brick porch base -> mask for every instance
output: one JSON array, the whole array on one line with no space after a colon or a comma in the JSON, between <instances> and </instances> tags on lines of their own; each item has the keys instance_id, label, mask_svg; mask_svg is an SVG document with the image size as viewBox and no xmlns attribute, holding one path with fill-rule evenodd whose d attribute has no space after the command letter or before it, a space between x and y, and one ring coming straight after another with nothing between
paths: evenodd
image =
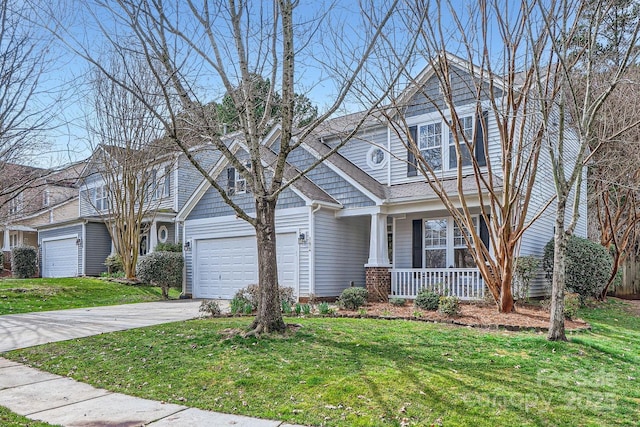
<instances>
[{"instance_id":1,"label":"brick porch base","mask_svg":"<svg viewBox=\"0 0 640 427\"><path fill-rule=\"evenodd\" d=\"M368 292L368 300L371 302L388 302L388 297L391 291L391 274L388 267L365 267L366 275L366 288Z\"/></svg>"}]
</instances>

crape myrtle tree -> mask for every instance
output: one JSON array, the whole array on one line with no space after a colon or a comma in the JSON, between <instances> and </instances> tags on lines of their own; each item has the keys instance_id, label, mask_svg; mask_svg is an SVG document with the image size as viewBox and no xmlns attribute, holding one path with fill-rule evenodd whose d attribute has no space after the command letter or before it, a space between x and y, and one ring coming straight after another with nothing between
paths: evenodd
<instances>
[{"instance_id":1,"label":"crape myrtle tree","mask_svg":"<svg viewBox=\"0 0 640 427\"><path fill-rule=\"evenodd\" d=\"M640 129L635 122L640 118L639 108L635 100L640 94L638 83L640 79L640 69L635 64L628 72L616 91L609 98L603 107L601 113L596 119L596 129L597 135L595 143L600 146L589 164L589 215L598 232L595 237L613 256L612 268L608 280L600 296L604 300L610 287L616 279L618 271L628 257L633 256L640 237Z\"/></svg>"},{"instance_id":2,"label":"crape myrtle tree","mask_svg":"<svg viewBox=\"0 0 640 427\"><path fill-rule=\"evenodd\" d=\"M607 102L623 80L633 64L637 61L640 20L637 13L628 14L628 18L622 21L615 19L619 14L628 12L637 3L617 0L603 0L573 1L563 0L538 4L545 28L552 34L548 61L539 64L539 74L545 73L547 86L561 88L557 96L541 105L542 113L553 112L554 120L549 122L543 147L551 158L552 174L556 190L556 208L550 326L547 338L551 340L566 340L564 327L565 255L568 240L575 230L579 217L579 203L586 166L603 146L597 140L605 141L609 138L597 132L597 119ZM634 117L627 126L633 126L638 122ZM617 35L611 38L614 28ZM554 73L547 73L550 67Z\"/></svg>"},{"instance_id":3,"label":"crape myrtle tree","mask_svg":"<svg viewBox=\"0 0 640 427\"><path fill-rule=\"evenodd\" d=\"M415 60L428 65L428 74L415 75L412 69L404 69L409 88L390 94L390 107L384 114L394 133L406 145L408 169L423 177L462 230L474 261L500 312L511 312L514 308L512 289L515 261L523 234L548 206L550 199L536 210L530 209L540 157L547 116L539 113L538 87L541 76L537 74L537 64L546 60L545 49L550 43L550 33L543 27L535 28L531 22L540 19L535 1L514 3L495 1L482 1L464 8L456 8L456 2L445 0L436 2L416 2L406 9L407 31L418 31L419 37ZM435 113L440 119L435 128L408 126L405 113L414 110ZM557 88L546 88L545 97L554 98ZM489 134L488 122L495 123L496 132ZM442 146L448 153L448 164L444 164ZM490 151L489 145L500 147L498 152ZM448 168L453 174L442 174ZM446 134L450 143L446 147Z\"/></svg>"},{"instance_id":4,"label":"crape myrtle tree","mask_svg":"<svg viewBox=\"0 0 640 427\"><path fill-rule=\"evenodd\" d=\"M163 124L166 137L176 144L239 217L253 226L257 240L260 295L257 314L246 335L283 331L285 327L278 299L275 216L276 203L282 191L340 147L336 147L306 170L298 171L287 166L287 156L309 138L313 138L317 127L357 98L350 98L357 81L375 73L369 66L375 48L387 34L395 34L393 16L399 0L381 2L373 1L361 5L366 18L361 20L356 12L334 13L334 9L318 10L302 7L299 1L281 0L270 2L236 1L207 1L117 0L112 2L82 2L83 19L90 20L115 51L134 53L144 60L155 77L164 99L162 109L150 104L146 106ZM183 135L194 136L216 148L244 179L255 201L253 212L243 210L234 199L190 154ZM238 135L249 156L249 164L241 160L230 150L220 132L222 125L212 113L210 100L227 93L238 114ZM303 129L296 128L296 106L297 88L309 88L317 84L329 85L331 97L321 114L310 120ZM59 40L99 68L105 75L141 99L145 98L138 88L110 72L94 54L91 48L71 32L58 33ZM279 137L272 151L267 152L262 142L267 130L275 125L279 127ZM255 85L257 75L269 81L270 85ZM357 123L352 132L343 138L343 145L359 130ZM378 102L369 102L366 114L376 109ZM341 30L341 36L328 37L320 36ZM274 108L280 110L274 122L271 112ZM409 40L404 52L408 53L413 46ZM400 56L399 69L403 67L404 56ZM378 99L386 95L384 89Z\"/></svg>"},{"instance_id":5,"label":"crape myrtle tree","mask_svg":"<svg viewBox=\"0 0 640 427\"><path fill-rule=\"evenodd\" d=\"M129 279L135 278L141 238L149 223L153 219L159 201L165 193L166 178L170 176L172 157L160 138L163 131L162 125L146 106L153 105L160 110L161 106L155 79L144 63L128 56L108 55L101 63L111 76L126 84L139 88L140 95L136 96L94 66L89 75L90 99L87 106L87 124L93 153L84 182L88 184L98 181L104 184L97 187L88 185L82 201L89 203L104 220L113 241L116 253L121 257L125 277Z\"/></svg>"}]
</instances>

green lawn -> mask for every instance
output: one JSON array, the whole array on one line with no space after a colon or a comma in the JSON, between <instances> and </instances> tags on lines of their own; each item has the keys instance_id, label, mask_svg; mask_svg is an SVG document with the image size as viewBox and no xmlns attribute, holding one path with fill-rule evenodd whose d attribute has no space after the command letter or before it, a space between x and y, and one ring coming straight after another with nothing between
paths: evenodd
<instances>
[{"instance_id":1,"label":"green lawn","mask_svg":"<svg viewBox=\"0 0 640 427\"><path fill-rule=\"evenodd\" d=\"M1 406L0 407L0 426L5 427L50 427L50 424L44 423L38 421L34 421L16 414Z\"/></svg>"},{"instance_id":2,"label":"green lawn","mask_svg":"<svg viewBox=\"0 0 640 427\"><path fill-rule=\"evenodd\" d=\"M144 302L162 300L160 288L147 286L130 286L93 278L62 278L60 279L0 279L0 315L53 310ZM170 297L178 297L179 291L171 289Z\"/></svg>"},{"instance_id":3,"label":"green lawn","mask_svg":"<svg viewBox=\"0 0 640 427\"><path fill-rule=\"evenodd\" d=\"M304 424L336 426L436 425L453 426L637 426L640 418L640 318L623 312L623 303L612 302L601 308L580 313L593 325L593 331L570 334L571 343L547 342L544 334L489 331L420 322L322 318L288 320L303 326L289 336L257 339L225 338L223 330L247 326L248 318L197 320L104 335L7 353L8 358L118 392L217 411L275 419Z\"/></svg>"}]
</instances>

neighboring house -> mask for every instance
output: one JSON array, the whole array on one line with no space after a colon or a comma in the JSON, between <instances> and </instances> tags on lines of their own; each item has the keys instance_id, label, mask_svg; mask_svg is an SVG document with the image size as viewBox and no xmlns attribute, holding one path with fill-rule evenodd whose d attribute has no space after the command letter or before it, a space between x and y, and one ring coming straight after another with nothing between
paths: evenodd
<instances>
[{"instance_id":1,"label":"neighboring house","mask_svg":"<svg viewBox=\"0 0 640 427\"><path fill-rule=\"evenodd\" d=\"M467 247L462 233L440 200L411 163L404 142L380 120L368 118L358 135L327 160L282 192L278 201L276 218L279 285L292 287L300 299L336 297L348 286L363 286L388 289L391 296L414 297L422 286L440 284L463 299L479 299L484 294L484 285ZM182 293L197 298L231 298L238 289L257 282L257 254L255 232L251 226L237 217L207 181L203 181L176 218L184 225L186 273ZM424 147L423 155L440 159L442 176L454 194L457 190L455 157L450 156L448 132L440 114L425 101L421 92L439 93L440 84L428 67L417 80L423 91L409 91L405 120L414 135L440 133L434 143ZM355 114L331 120L313 137L291 153L288 160L290 170L303 170L333 147L339 140L334 136L353 128L362 115ZM555 212L552 204L523 236L519 255L542 255L544 245L553 237ZM212 168L210 175L231 192L234 202L249 212L254 211L254 201L245 184L222 157ZM548 160L543 154L529 212L531 217L555 195ZM455 97L463 123L471 129L476 126L474 96L469 96L468 86L461 81ZM500 163L500 152L496 125L489 113L483 116L488 122L488 151L480 150L473 155L483 157L490 156L493 165ZM469 207L479 213L480 207L472 168L464 169L463 187ZM265 140L262 158L266 166L278 146L279 130L275 129ZM576 235L586 235L586 199L580 204L581 217L576 229ZM230 145L240 156L247 155L242 139L238 137ZM485 225L479 216L476 225L481 238L487 243L489 236ZM540 279L531 286L531 295L541 295L545 290ZM460 67L456 78L463 79L466 67Z\"/></svg>"},{"instance_id":2,"label":"neighboring house","mask_svg":"<svg viewBox=\"0 0 640 427\"><path fill-rule=\"evenodd\" d=\"M109 231L105 222L110 214L105 176L102 172L95 151L87 163L79 178L77 191L79 198L74 220L72 220L40 227L39 239L42 249L43 276L64 277L89 275L94 276L106 271L105 258L115 251ZM149 206L143 219L145 227L139 243L141 256L153 252L158 243L182 243L182 227L176 224L175 219L177 213L200 182L202 178L183 153L171 152L155 159L148 159L152 166L146 169L151 175L149 193ZM210 148L193 147L192 154L209 168L217 160L218 154ZM121 161L119 148L111 146L100 146L95 150L107 150L113 162ZM55 264L54 268L46 267Z\"/></svg>"},{"instance_id":3,"label":"neighboring house","mask_svg":"<svg viewBox=\"0 0 640 427\"><path fill-rule=\"evenodd\" d=\"M26 245L37 247L39 243L37 227L56 222L63 221L77 216L78 202L77 189L74 185L83 166L82 162L69 165L55 171L44 169L15 166L22 171L13 175L11 179L30 183L4 205L1 211L2 225L0 232L0 240L2 244L2 250L5 254L5 263L10 264L10 252L13 247ZM36 173L38 178L33 178Z\"/></svg>"}]
</instances>

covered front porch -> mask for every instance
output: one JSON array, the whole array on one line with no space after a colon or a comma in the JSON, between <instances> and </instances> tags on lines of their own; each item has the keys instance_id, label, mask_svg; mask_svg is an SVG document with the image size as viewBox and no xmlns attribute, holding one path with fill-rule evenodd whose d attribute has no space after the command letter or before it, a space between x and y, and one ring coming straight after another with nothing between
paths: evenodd
<instances>
[{"instance_id":1,"label":"covered front porch","mask_svg":"<svg viewBox=\"0 0 640 427\"><path fill-rule=\"evenodd\" d=\"M481 300L486 296L486 287L480 273L473 260L472 249L467 247L463 230L459 227L446 210L401 213L389 213L377 212L371 214L370 249L369 259L365 267L367 274L367 287L374 299L383 300L390 298L414 299L422 289L428 289L443 295L452 295L466 301ZM484 243L488 245L488 234L486 226L479 215L473 218L475 229Z\"/></svg>"}]
</instances>

